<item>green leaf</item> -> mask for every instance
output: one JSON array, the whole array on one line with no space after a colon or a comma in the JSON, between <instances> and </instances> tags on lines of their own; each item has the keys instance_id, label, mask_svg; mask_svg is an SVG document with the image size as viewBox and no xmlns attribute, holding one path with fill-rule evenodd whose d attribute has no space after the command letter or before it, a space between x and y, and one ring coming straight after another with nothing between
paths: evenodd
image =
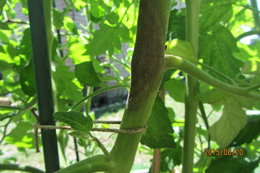
<instances>
[{"instance_id":1,"label":"green leaf","mask_svg":"<svg viewBox=\"0 0 260 173\"><path fill-rule=\"evenodd\" d=\"M213 28L220 24L225 24L229 22L231 18L233 13L232 6L233 4L231 0L230 1L220 0L216 1L208 0L204 0L206 1L202 1L201 8L200 26L200 30L204 32L204 33L212 28ZM237 0L233 0L235 1Z\"/></svg>"},{"instance_id":2,"label":"green leaf","mask_svg":"<svg viewBox=\"0 0 260 173\"><path fill-rule=\"evenodd\" d=\"M170 96L175 100L179 102L184 102L185 90L185 85L182 80L172 79L170 80L166 82L165 82L164 86L167 91L168 91Z\"/></svg>"},{"instance_id":3,"label":"green leaf","mask_svg":"<svg viewBox=\"0 0 260 173\"><path fill-rule=\"evenodd\" d=\"M166 54L168 54L181 57L182 58L190 61L194 61L194 51L191 44L187 41L177 40L179 39L174 39L174 40L167 42L166 45L167 45Z\"/></svg>"},{"instance_id":4,"label":"green leaf","mask_svg":"<svg viewBox=\"0 0 260 173\"><path fill-rule=\"evenodd\" d=\"M209 128L209 132L211 136L212 140L216 141L220 147L227 147L236 137L241 129L245 126L247 119L246 115L244 111L238 101L232 97L231 97L226 100L221 118L216 122Z\"/></svg>"},{"instance_id":5,"label":"green leaf","mask_svg":"<svg viewBox=\"0 0 260 173\"><path fill-rule=\"evenodd\" d=\"M32 60L29 65L23 69L20 73L20 82L19 80L22 89L25 94L29 96L31 96L35 95L36 91L35 76Z\"/></svg>"},{"instance_id":6,"label":"green leaf","mask_svg":"<svg viewBox=\"0 0 260 173\"><path fill-rule=\"evenodd\" d=\"M167 40L171 40L176 39L176 38L181 40L185 40L185 16L181 14L175 9L170 12L170 16L169 23L168 27Z\"/></svg>"},{"instance_id":7,"label":"green leaf","mask_svg":"<svg viewBox=\"0 0 260 173\"><path fill-rule=\"evenodd\" d=\"M1 22L0 20L0 29L5 30L9 30L10 29L8 23L6 22Z\"/></svg>"},{"instance_id":8,"label":"green leaf","mask_svg":"<svg viewBox=\"0 0 260 173\"><path fill-rule=\"evenodd\" d=\"M83 0L72 0L70 1L74 4L73 5L77 11L81 10L82 8L86 7L86 2Z\"/></svg>"},{"instance_id":9,"label":"green leaf","mask_svg":"<svg viewBox=\"0 0 260 173\"><path fill-rule=\"evenodd\" d=\"M198 99L204 103L207 103L213 105L217 105L224 104L225 100L228 95L226 93L216 89L211 89L213 90L209 90L203 93L199 93L197 97L198 97Z\"/></svg>"},{"instance_id":10,"label":"green leaf","mask_svg":"<svg viewBox=\"0 0 260 173\"><path fill-rule=\"evenodd\" d=\"M79 87L72 81L76 79L75 74L69 70L71 68L67 66L65 66L61 63L58 63L56 67L56 69L53 73L54 83L55 81L56 92L61 98L69 100L73 100L77 101L81 99L82 97L81 88L77 88Z\"/></svg>"},{"instance_id":11,"label":"green leaf","mask_svg":"<svg viewBox=\"0 0 260 173\"><path fill-rule=\"evenodd\" d=\"M68 134L70 135L77 138L82 139L87 139L89 137L88 134L82 131L78 131L76 130Z\"/></svg>"},{"instance_id":12,"label":"green leaf","mask_svg":"<svg viewBox=\"0 0 260 173\"><path fill-rule=\"evenodd\" d=\"M94 68L92 61L89 61L82 63L75 66L75 74L79 81L83 84L85 84L93 87L98 86L101 84L101 81L98 76Z\"/></svg>"},{"instance_id":13,"label":"green leaf","mask_svg":"<svg viewBox=\"0 0 260 173\"><path fill-rule=\"evenodd\" d=\"M0 61L0 67L1 71L7 70L12 68L13 67L13 63L9 63L5 61L1 60Z\"/></svg>"},{"instance_id":14,"label":"green leaf","mask_svg":"<svg viewBox=\"0 0 260 173\"><path fill-rule=\"evenodd\" d=\"M87 49L86 54L88 55L95 56L103 54L107 52L108 51L111 55L113 54L115 50L121 50L121 40L120 36L126 32L124 30L122 33L122 27L118 28L115 26L110 26L106 24L101 24L99 30L95 30L93 34L93 38L90 39L88 44L86 46Z\"/></svg>"},{"instance_id":15,"label":"green leaf","mask_svg":"<svg viewBox=\"0 0 260 173\"><path fill-rule=\"evenodd\" d=\"M54 114L54 118L59 121L63 122L70 125L73 129L86 132L86 133L90 131L93 125L92 119L88 116L84 116L83 113L74 111L69 111L71 112L55 112Z\"/></svg>"},{"instance_id":16,"label":"green leaf","mask_svg":"<svg viewBox=\"0 0 260 173\"><path fill-rule=\"evenodd\" d=\"M62 11L62 12L56 9L53 9L53 23L56 29L59 29L63 26L64 18L67 14L69 10ZM67 9L69 9L68 7Z\"/></svg>"},{"instance_id":17,"label":"green leaf","mask_svg":"<svg viewBox=\"0 0 260 173\"><path fill-rule=\"evenodd\" d=\"M161 157L160 166L161 164L160 172L167 172L172 171L172 168L176 166L181 164L182 158L182 148L179 143L178 145L177 145L173 148L162 149L161 153Z\"/></svg>"},{"instance_id":18,"label":"green leaf","mask_svg":"<svg viewBox=\"0 0 260 173\"><path fill-rule=\"evenodd\" d=\"M222 26L219 26L212 31L204 34L200 39L199 50L199 56L203 59L203 63L204 63L219 71L220 71L224 74L233 78L240 72L240 68L242 67L242 62L234 57L233 54L234 52L238 51L238 49L236 45L236 40L228 29ZM217 74L211 71L209 71L210 74L215 77L221 80L223 80L224 79Z\"/></svg>"},{"instance_id":19,"label":"green leaf","mask_svg":"<svg viewBox=\"0 0 260 173\"><path fill-rule=\"evenodd\" d=\"M148 120L147 126L148 126L147 130L146 131L143 135L141 139L141 143L150 147L151 148L171 148L175 146L173 135L174 132L169 118L167 117L168 112L162 100L158 97L157 97L153 106L152 111Z\"/></svg>"},{"instance_id":20,"label":"green leaf","mask_svg":"<svg viewBox=\"0 0 260 173\"><path fill-rule=\"evenodd\" d=\"M243 158L237 158L225 156L221 158L213 160L210 164L206 171L206 173L239 173L251 173L258 165L259 164L259 160L253 162L249 162L247 161Z\"/></svg>"},{"instance_id":21,"label":"green leaf","mask_svg":"<svg viewBox=\"0 0 260 173\"><path fill-rule=\"evenodd\" d=\"M30 148L33 147L33 136L31 132L31 131L33 128L32 124L29 122L19 122L16 127L7 135L5 139L7 143L16 145L18 147Z\"/></svg>"},{"instance_id":22,"label":"green leaf","mask_svg":"<svg viewBox=\"0 0 260 173\"><path fill-rule=\"evenodd\" d=\"M232 146L238 146L244 144L244 143L249 144L252 140L257 138L259 136L260 132L260 115L250 115L252 116L248 116L248 118L246 126L242 129L241 130L237 136L233 141L231 145Z\"/></svg>"},{"instance_id":23,"label":"green leaf","mask_svg":"<svg viewBox=\"0 0 260 173\"><path fill-rule=\"evenodd\" d=\"M0 3L0 15L2 15L2 12L4 7L6 3L6 0L1 0Z\"/></svg>"}]
</instances>

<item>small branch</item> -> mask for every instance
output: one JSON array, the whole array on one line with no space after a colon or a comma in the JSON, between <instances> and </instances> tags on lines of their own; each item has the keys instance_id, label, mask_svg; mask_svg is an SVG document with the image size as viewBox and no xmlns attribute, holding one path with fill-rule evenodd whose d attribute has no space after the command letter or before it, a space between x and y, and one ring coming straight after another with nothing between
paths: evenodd
<instances>
[{"instance_id":1,"label":"small branch","mask_svg":"<svg viewBox=\"0 0 260 173\"><path fill-rule=\"evenodd\" d=\"M97 156L93 156L95 157L88 158L70 166L60 170L54 173L66 173L79 172L90 173L100 171L109 171L113 170L114 163L110 160L110 158L103 155L99 155Z\"/></svg>"},{"instance_id":2,"label":"small branch","mask_svg":"<svg viewBox=\"0 0 260 173\"><path fill-rule=\"evenodd\" d=\"M36 109L35 108L31 108L30 110L32 114L35 118L38 123L39 121L39 117L36 113Z\"/></svg>"},{"instance_id":3,"label":"small branch","mask_svg":"<svg viewBox=\"0 0 260 173\"><path fill-rule=\"evenodd\" d=\"M0 105L1 110L2 109L13 110L17 110L21 109L21 107L9 106L4 106Z\"/></svg>"},{"instance_id":4,"label":"small branch","mask_svg":"<svg viewBox=\"0 0 260 173\"><path fill-rule=\"evenodd\" d=\"M236 86L237 86L237 83L232 79L227 76L219 71L215 69L210 66L207 65L203 63L198 62L198 64L204 67L217 74L222 77L222 78L227 80L228 81L232 84Z\"/></svg>"},{"instance_id":5,"label":"small branch","mask_svg":"<svg viewBox=\"0 0 260 173\"><path fill-rule=\"evenodd\" d=\"M260 100L260 95L252 92L247 88L240 87L227 84L214 78L204 71L198 68L192 63L186 60L176 56L170 55L166 55L165 58L165 65L166 69L169 68L175 68L183 71L187 73L195 78L204 82L214 87L224 91L228 93L239 95L250 98L253 98L257 100ZM255 87L259 86L257 85L252 89L257 89Z\"/></svg>"},{"instance_id":6,"label":"small branch","mask_svg":"<svg viewBox=\"0 0 260 173\"><path fill-rule=\"evenodd\" d=\"M44 171L40 170L40 169L29 166L20 165L16 164L0 164L0 170L6 170L21 171L25 172L38 173L44 173Z\"/></svg>"},{"instance_id":7,"label":"small branch","mask_svg":"<svg viewBox=\"0 0 260 173\"><path fill-rule=\"evenodd\" d=\"M73 137L73 140L75 149L74 149L76 157L76 161L79 162L80 160L79 156L79 152L77 142L77 138L75 137Z\"/></svg>"},{"instance_id":8,"label":"small branch","mask_svg":"<svg viewBox=\"0 0 260 173\"><path fill-rule=\"evenodd\" d=\"M1 22L5 23L9 23L22 24L28 24L29 26L29 23L28 22L20 21L16 21L9 19Z\"/></svg>"},{"instance_id":9,"label":"small branch","mask_svg":"<svg viewBox=\"0 0 260 173\"><path fill-rule=\"evenodd\" d=\"M0 141L0 144L3 142L5 137L6 137L7 129L10 124L12 120L12 118L10 118L6 124L5 123L4 128L3 135Z\"/></svg>"},{"instance_id":10,"label":"small branch","mask_svg":"<svg viewBox=\"0 0 260 173\"><path fill-rule=\"evenodd\" d=\"M260 88L260 83L255 83L257 84L254 84L248 87L245 88L249 91L251 91L256 90Z\"/></svg>"},{"instance_id":11,"label":"small branch","mask_svg":"<svg viewBox=\"0 0 260 173\"><path fill-rule=\"evenodd\" d=\"M98 147L100 148L105 156L109 157L109 153L105 147L98 138L94 137L90 132L89 134L93 140L97 143Z\"/></svg>"},{"instance_id":12,"label":"small branch","mask_svg":"<svg viewBox=\"0 0 260 173\"><path fill-rule=\"evenodd\" d=\"M125 88L130 86L123 84L119 85L117 85L104 88L96 91L89 95L85 97L73 106L71 107L69 111L74 110L83 103L87 100L102 93L103 93L112 89L121 88Z\"/></svg>"},{"instance_id":13,"label":"small branch","mask_svg":"<svg viewBox=\"0 0 260 173\"><path fill-rule=\"evenodd\" d=\"M39 153L40 152L39 145L39 140L38 135L39 133L38 128L34 128L34 135L35 139L34 140L34 144L36 149L36 153Z\"/></svg>"},{"instance_id":14,"label":"small branch","mask_svg":"<svg viewBox=\"0 0 260 173\"><path fill-rule=\"evenodd\" d=\"M145 131L146 130L146 126L142 126L144 127L139 127L128 129L121 129L105 128L92 128L91 131L104 132L122 133L131 134L137 133L141 133ZM54 130L58 129L63 130L74 130L74 129L68 126L62 126L46 125L41 125L37 123L33 125L35 126L33 127L37 128L49 130Z\"/></svg>"},{"instance_id":15,"label":"small branch","mask_svg":"<svg viewBox=\"0 0 260 173\"><path fill-rule=\"evenodd\" d=\"M203 103L200 101L199 102L199 107L201 114L203 120L205 125L208 132L208 148L210 148L210 140L209 129L209 125L208 121L204 107Z\"/></svg>"},{"instance_id":16,"label":"small branch","mask_svg":"<svg viewBox=\"0 0 260 173\"><path fill-rule=\"evenodd\" d=\"M260 31L255 30L251 30L253 31L250 31L243 33L236 38L237 42L238 41L248 36L255 35L260 35Z\"/></svg>"},{"instance_id":17,"label":"small branch","mask_svg":"<svg viewBox=\"0 0 260 173\"><path fill-rule=\"evenodd\" d=\"M101 124L119 124L122 122L120 121L109 121L101 120L97 120L92 123Z\"/></svg>"}]
</instances>

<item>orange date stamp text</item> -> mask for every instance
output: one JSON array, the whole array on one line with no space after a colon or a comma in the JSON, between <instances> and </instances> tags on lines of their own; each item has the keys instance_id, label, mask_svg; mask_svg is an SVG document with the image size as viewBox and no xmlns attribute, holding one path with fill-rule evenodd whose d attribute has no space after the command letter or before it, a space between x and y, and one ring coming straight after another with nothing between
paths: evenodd
<instances>
[{"instance_id":1,"label":"orange date stamp text","mask_svg":"<svg viewBox=\"0 0 260 173\"><path fill-rule=\"evenodd\" d=\"M207 156L235 156L233 155L240 156L244 156L245 152L245 149L240 148L238 149L228 149L220 148L218 149L204 149L204 155Z\"/></svg>"}]
</instances>

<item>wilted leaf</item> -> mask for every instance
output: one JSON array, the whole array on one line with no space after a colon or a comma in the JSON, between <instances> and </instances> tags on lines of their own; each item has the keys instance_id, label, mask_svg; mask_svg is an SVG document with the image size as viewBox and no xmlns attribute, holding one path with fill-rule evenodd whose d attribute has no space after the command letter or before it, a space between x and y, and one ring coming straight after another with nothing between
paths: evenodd
<instances>
[{"instance_id":1,"label":"wilted leaf","mask_svg":"<svg viewBox=\"0 0 260 173\"><path fill-rule=\"evenodd\" d=\"M55 112L54 114L54 118L59 121L63 122L70 125L73 129L86 132L86 133L90 131L93 125L92 119L88 116L84 116L81 112L70 111L72 112Z\"/></svg>"},{"instance_id":2,"label":"wilted leaf","mask_svg":"<svg viewBox=\"0 0 260 173\"><path fill-rule=\"evenodd\" d=\"M238 101L231 97L230 98L226 100L221 118L216 122L209 128L209 132L211 136L212 140L216 141L220 147L227 147L234 139L238 134L241 129L245 126L247 119L246 115Z\"/></svg>"},{"instance_id":3,"label":"wilted leaf","mask_svg":"<svg viewBox=\"0 0 260 173\"><path fill-rule=\"evenodd\" d=\"M150 147L151 148L170 148L175 146L175 144L173 136L173 128L172 128L170 120L167 115L168 114L167 110L162 101L159 97L157 97L153 106L152 111L149 118L148 123L147 122L148 127L146 131L143 135L141 141L141 143Z\"/></svg>"},{"instance_id":4,"label":"wilted leaf","mask_svg":"<svg viewBox=\"0 0 260 173\"><path fill-rule=\"evenodd\" d=\"M89 61L82 63L75 66L75 74L79 81L83 84L85 84L93 87L98 86L101 84L101 81L98 76L94 68L92 61Z\"/></svg>"}]
</instances>

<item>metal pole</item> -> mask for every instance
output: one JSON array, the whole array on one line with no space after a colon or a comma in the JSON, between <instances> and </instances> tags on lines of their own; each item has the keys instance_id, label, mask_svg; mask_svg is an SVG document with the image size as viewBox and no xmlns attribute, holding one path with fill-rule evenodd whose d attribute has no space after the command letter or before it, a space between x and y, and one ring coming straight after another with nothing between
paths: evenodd
<instances>
[{"instance_id":1,"label":"metal pole","mask_svg":"<svg viewBox=\"0 0 260 173\"><path fill-rule=\"evenodd\" d=\"M55 125L54 119L52 115L54 110L52 93L51 78L50 67L47 38L45 21L44 8L43 0L28 0L29 19L30 21L31 35L33 54L33 58L36 76L37 96L38 100L39 114L39 123L43 125ZM56 131L54 130L47 130L41 129L42 137L42 141L44 154L45 166L47 173L51 173L60 169L59 162Z\"/></svg>"}]
</instances>

